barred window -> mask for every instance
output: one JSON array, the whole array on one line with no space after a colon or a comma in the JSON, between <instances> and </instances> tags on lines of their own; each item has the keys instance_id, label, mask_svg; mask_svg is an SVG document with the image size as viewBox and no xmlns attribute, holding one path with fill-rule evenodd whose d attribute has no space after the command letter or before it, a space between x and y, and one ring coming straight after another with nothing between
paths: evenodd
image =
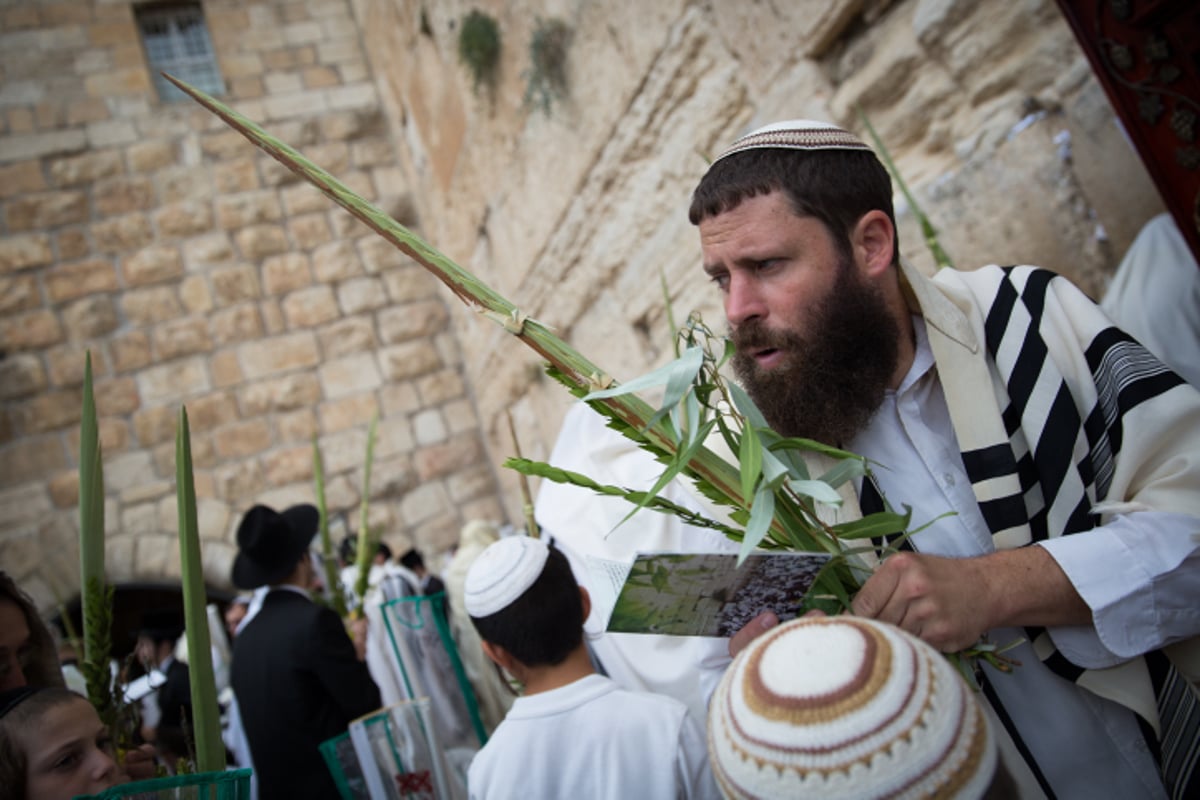
<instances>
[{"instance_id":1,"label":"barred window","mask_svg":"<svg viewBox=\"0 0 1200 800\"><path fill-rule=\"evenodd\" d=\"M160 75L166 72L210 94L217 95L224 93L224 86L218 68L201 7L198 2L145 5L135 8L135 14L154 83L160 99L166 102L176 102L188 97Z\"/></svg>"}]
</instances>

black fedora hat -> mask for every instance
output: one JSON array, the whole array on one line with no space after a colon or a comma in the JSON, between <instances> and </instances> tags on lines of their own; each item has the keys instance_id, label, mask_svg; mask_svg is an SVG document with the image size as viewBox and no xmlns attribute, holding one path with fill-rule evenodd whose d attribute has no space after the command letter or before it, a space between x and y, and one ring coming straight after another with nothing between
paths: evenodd
<instances>
[{"instance_id":1,"label":"black fedora hat","mask_svg":"<svg viewBox=\"0 0 1200 800\"><path fill-rule=\"evenodd\" d=\"M265 505L256 505L243 517L237 532L238 551L232 567L232 583L240 589L253 589L266 584L278 583L291 574L317 532L320 514L314 505L302 504L288 508L281 513Z\"/></svg>"}]
</instances>

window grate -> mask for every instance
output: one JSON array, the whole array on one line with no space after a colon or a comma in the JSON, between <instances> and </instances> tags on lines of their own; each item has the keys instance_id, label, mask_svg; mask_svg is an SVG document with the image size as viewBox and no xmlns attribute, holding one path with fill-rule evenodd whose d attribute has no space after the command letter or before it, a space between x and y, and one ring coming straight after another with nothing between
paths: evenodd
<instances>
[{"instance_id":1,"label":"window grate","mask_svg":"<svg viewBox=\"0 0 1200 800\"><path fill-rule=\"evenodd\" d=\"M219 95L224 93L224 85L217 66L214 52L199 2L149 6L134 9L154 84L160 99L166 102L175 102L186 99L186 95L163 77L161 73L166 72L210 94Z\"/></svg>"}]
</instances>

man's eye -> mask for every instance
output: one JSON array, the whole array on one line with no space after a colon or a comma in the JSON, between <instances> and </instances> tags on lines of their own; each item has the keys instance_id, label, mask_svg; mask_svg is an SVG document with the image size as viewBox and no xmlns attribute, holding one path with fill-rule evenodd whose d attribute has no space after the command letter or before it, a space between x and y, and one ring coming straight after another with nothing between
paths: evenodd
<instances>
[{"instance_id":1,"label":"man's eye","mask_svg":"<svg viewBox=\"0 0 1200 800\"><path fill-rule=\"evenodd\" d=\"M728 290L729 278L727 274L714 274L710 276L710 281L722 291Z\"/></svg>"}]
</instances>

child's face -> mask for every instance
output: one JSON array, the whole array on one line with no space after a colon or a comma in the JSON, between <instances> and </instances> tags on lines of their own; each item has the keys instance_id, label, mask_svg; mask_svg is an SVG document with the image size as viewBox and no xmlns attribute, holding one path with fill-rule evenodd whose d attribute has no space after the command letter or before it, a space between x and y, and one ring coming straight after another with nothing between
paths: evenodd
<instances>
[{"instance_id":1,"label":"child's face","mask_svg":"<svg viewBox=\"0 0 1200 800\"><path fill-rule=\"evenodd\" d=\"M26 729L24 742L27 762L26 800L69 800L76 795L97 793L126 779L114 760L112 741L94 709L86 699L56 705L46 710L40 721Z\"/></svg>"}]
</instances>

